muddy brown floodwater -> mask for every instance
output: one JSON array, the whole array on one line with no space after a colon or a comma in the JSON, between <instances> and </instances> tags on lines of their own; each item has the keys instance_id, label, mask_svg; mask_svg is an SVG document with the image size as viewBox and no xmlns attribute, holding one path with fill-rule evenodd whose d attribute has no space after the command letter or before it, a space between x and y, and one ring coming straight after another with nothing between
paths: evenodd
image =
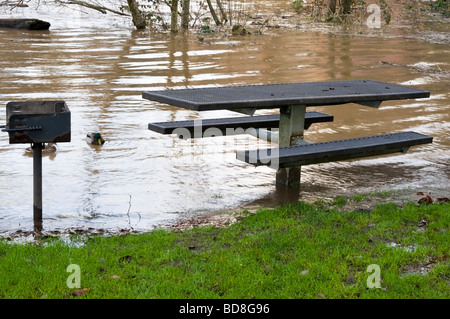
<instances>
[{"instance_id":1,"label":"muddy brown floodwater","mask_svg":"<svg viewBox=\"0 0 450 319\"><path fill-rule=\"evenodd\" d=\"M262 35L235 36L220 34L175 36L165 33L134 32L127 20L94 13L88 15L64 14L61 10L32 15L52 23L50 31L0 30L0 105L12 101L56 99L66 101L72 116L72 139L70 143L60 143L56 154L43 157L43 203L44 231L62 231L75 228L102 232L124 230L146 231L160 225L188 218L232 210L252 204L276 205L289 200L327 198L377 190L409 189L412 194L419 191L449 197L450 181L450 111L449 102L450 46L448 41L426 41L421 36L413 37L403 29L364 30L364 35L316 31L305 28L266 28ZM301 189L288 190L275 187L275 171L266 167L254 167L235 159L235 152L250 146L268 147L268 143L248 137L238 136L187 141L149 131L146 126L151 122L232 116L233 112L217 111L199 113L142 99L141 94L145 90L312 81L370 79L430 90L431 98L384 102L378 110L353 104L310 108L334 115L334 123L313 124L304 137L314 142L358 137L411 130L435 137L432 144L414 147L406 154L314 165L303 167ZM32 230L32 158L26 150L29 145L10 145L6 132L0 135L0 234L4 236ZM87 132L100 132L107 143L101 148L90 147L85 140ZM13 17L30 17L24 7ZM0 115L0 126L6 122L4 110ZM441 30L434 34L436 39L443 39Z\"/></svg>"}]
</instances>

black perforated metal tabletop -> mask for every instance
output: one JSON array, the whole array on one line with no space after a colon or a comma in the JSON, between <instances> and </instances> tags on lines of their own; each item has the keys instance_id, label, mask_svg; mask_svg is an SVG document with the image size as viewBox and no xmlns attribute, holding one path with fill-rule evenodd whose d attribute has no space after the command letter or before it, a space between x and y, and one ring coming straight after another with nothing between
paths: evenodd
<instances>
[{"instance_id":1,"label":"black perforated metal tabletop","mask_svg":"<svg viewBox=\"0 0 450 319\"><path fill-rule=\"evenodd\" d=\"M409 87L369 80L351 80L349 81L334 81L291 83L243 86L216 87L185 89L145 91L141 94L143 98L180 107L199 111L228 109L253 108L274 108L291 105L298 105L315 106L377 101L408 99L419 98L426 98L430 96L430 92Z\"/></svg>"}]
</instances>

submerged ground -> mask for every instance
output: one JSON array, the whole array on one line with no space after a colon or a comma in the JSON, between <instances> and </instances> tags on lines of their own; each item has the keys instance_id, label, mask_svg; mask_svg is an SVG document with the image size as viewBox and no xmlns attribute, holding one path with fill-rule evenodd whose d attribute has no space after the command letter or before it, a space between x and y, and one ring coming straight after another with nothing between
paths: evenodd
<instances>
[{"instance_id":1,"label":"submerged ground","mask_svg":"<svg viewBox=\"0 0 450 319\"><path fill-rule=\"evenodd\" d=\"M418 200L418 191L437 197L449 197L449 103L448 18L430 9L429 3L389 2L393 13L389 25L382 16L380 28L369 28L366 22L369 14L364 6L356 7L353 14L345 19L334 17L328 23L325 14L313 6L296 13L292 4L266 0L246 8L245 26L250 33L233 35L230 25L219 28L209 22L210 28L195 28L187 35L171 35L166 32L134 32L129 21L100 14L68 14L51 10L38 12L39 18L52 20L50 32L41 33L1 30L2 50L0 103L22 99L65 99L72 112L72 142L65 144L61 143L56 154L44 157L44 228L49 234L69 232L114 233L148 230L158 226L205 218L228 219L226 212L261 207L273 207L286 202L326 200L383 190L396 191L396 202ZM142 90L188 87L350 79L368 78L431 90L431 99L388 103L375 110L353 105L323 107L317 110L334 115L335 122L314 125L307 131L307 140L323 141L407 130L413 130L435 137L431 145L414 148L404 155L302 167L302 189L278 189L274 184L274 171L238 163L234 154L247 146L240 139L230 140L203 139L194 143L152 133L147 128L148 122L231 116L229 113L196 113L142 100ZM32 183L31 160L23 145L9 145L6 133L0 136L0 178L4 182L0 184L0 231L3 237L32 234ZM86 132L100 131L108 142L100 149L91 148L85 141ZM252 141L252 146L267 147L265 143ZM23 11L25 17L36 13ZM0 124L6 121L0 113Z\"/></svg>"}]
</instances>

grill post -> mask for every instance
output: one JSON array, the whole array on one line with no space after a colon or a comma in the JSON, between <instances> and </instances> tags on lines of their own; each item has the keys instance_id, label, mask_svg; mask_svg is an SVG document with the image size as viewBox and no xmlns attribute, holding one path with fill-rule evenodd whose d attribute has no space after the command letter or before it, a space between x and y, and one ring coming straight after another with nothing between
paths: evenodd
<instances>
[{"instance_id":1,"label":"grill post","mask_svg":"<svg viewBox=\"0 0 450 319\"><path fill-rule=\"evenodd\" d=\"M38 233L42 231L43 226L42 215L42 155L43 143L32 143L33 155L33 211L34 231Z\"/></svg>"}]
</instances>

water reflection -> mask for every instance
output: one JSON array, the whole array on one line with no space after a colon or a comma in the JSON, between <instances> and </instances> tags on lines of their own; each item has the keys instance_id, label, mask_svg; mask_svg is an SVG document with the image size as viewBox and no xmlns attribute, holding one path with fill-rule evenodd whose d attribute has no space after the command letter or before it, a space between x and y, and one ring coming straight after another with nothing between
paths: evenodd
<instances>
[{"instance_id":1,"label":"water reflection","mask_svg":"<svg viewBox=\"0 0 450 319\"><path fill-rule=\"evenodd\" d=\"M449 77L448 45L427 43L395 37L384 39L345 36L341 37L312 32L274 30L269 34L258 36L213 37L202 42L193 34L185 37L166 34L135 33L125 28L112 28L69 26L57 19L49 32L25 32L0 29L0 50L3 58L0 62L0 103L16 100L39 99L63 99L72 110L72 142L59 145L56 157L43 157L43 197L44 229L51 230L72 227L88 228L149 230L155 225L191 214L230 209L258 200L264 204L276 204L301 198L327 197L377 189L408 187L423 191L432 186L444 190L450 188L449 117L448 89ZM318 107L312 109L335 115L334 123L314 124L305 134L309 141L324 141L411 130L436 137L433 144L416 147L405 155L308 166L303 168L301 189L286 190L275 187L275 171L265 167L255 168L235 159L235 152L249 146L245 142L267 148L270 144L247 137L238 136L187 141L154 133L146 129L149 122L232 116L237 114L225 111L195 112L141 99L143 90L226 85L353 79L365 78L419 87L431 91L431 99L384 102L379 110L356 105ZM7 134L0 134L0 233L32 228L32 162L25 152L26 145L9 145ZM100 149L91 148L85 141L86 132L99 131L108 142ZM440 67L439 76L421 72L417 63ZM0 123L5 123L5 114L0 111Z\"/></svg>"}]
</instances>

